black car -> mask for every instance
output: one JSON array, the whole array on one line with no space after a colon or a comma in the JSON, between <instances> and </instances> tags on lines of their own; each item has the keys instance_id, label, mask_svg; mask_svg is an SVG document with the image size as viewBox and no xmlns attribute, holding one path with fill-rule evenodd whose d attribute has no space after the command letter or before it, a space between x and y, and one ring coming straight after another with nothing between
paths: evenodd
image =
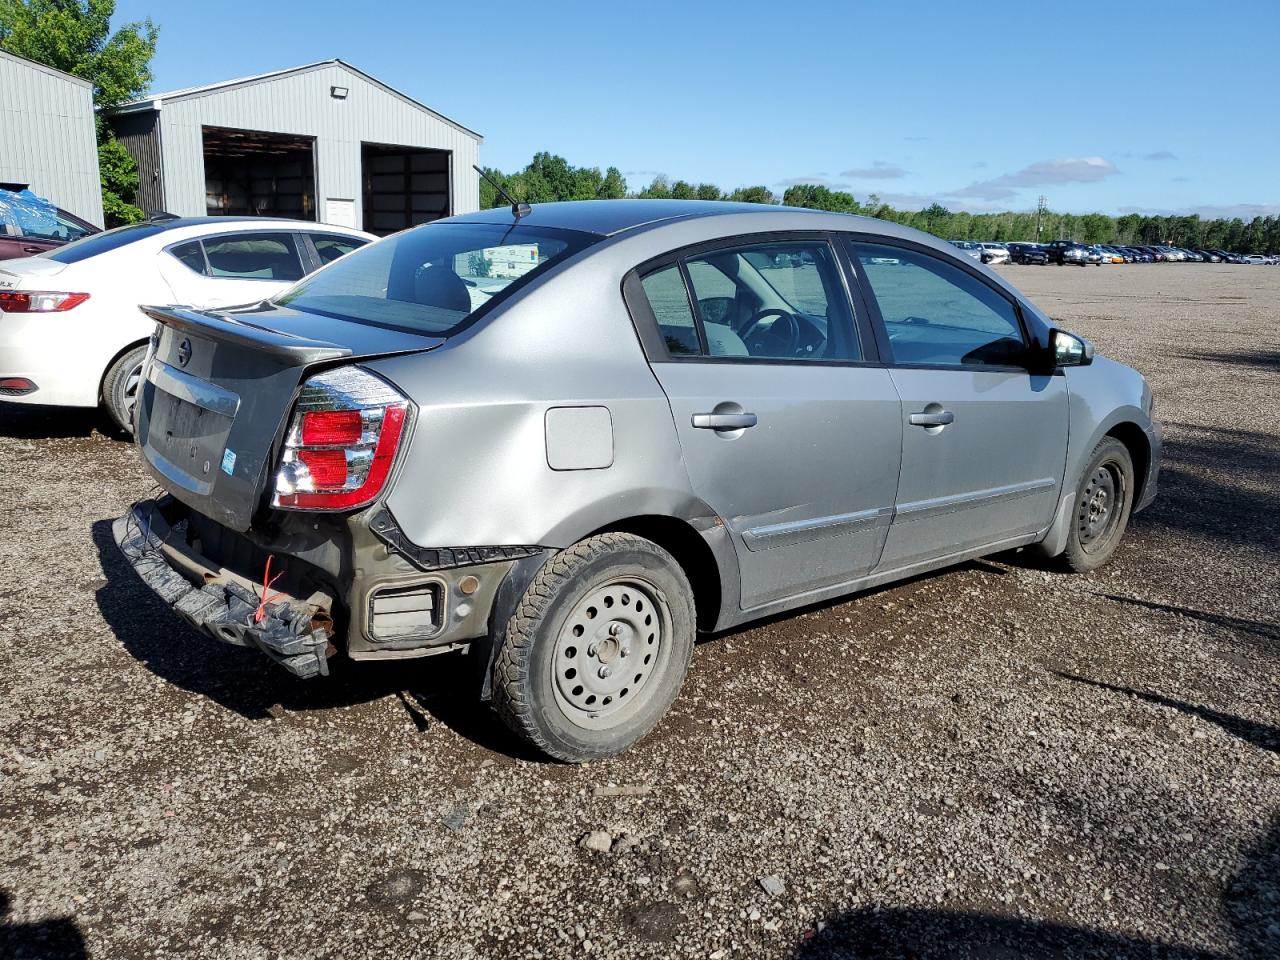
<instances>
[{"instance_id":1,"label":"black car","mask_svg":"<svg viewBox=\"0 0 1280 960\"><path fill-rule=\"evenodd\" d=\"M1010 256L1010 262L1020 264L1046 265L1050 260L1045 249L1036 244L1028 243L1006 243Z\"/></svg>"},{"instance_id":2,"label":"black car","mask_svg":"<svg viewBox=\"0 0 1280 960\"><path fill-rule=\"evenodd\" d=\"M1086 266L1091 262L1100 262L1100 258L1095 255L1091 261L1089 248L1079 243L1068 240L1057 240L1052 242L1045 248L1050 262L1060 265L1070 264Z\"/></svg>"},{"instance_id":3,"label":"black car","mask_svg":"<svg viewBox=\"0 0 1280 960\"><path fill-rule=\"evenodd\" d=\"M1223 262L1222 256L1215 251L1206 249L1202 249L1196 248L1194 252L1200 255L1204 262L1218 263Z\"/></svg>"}]
</instances>

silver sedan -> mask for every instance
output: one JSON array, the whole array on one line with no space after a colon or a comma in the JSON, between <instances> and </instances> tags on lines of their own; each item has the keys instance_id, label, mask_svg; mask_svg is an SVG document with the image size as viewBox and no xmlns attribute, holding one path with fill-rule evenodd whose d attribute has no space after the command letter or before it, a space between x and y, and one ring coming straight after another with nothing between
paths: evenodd
<instances>
[{"instance_id":1,"label":"silver sedan","mask_svg":"<svg viewBox=\"0 0 1280 960\"><path fill-rule=\"evenodd\" d=\"M115 523L115 539L140 575L184 618L219 640L258 650L300 677L328 674L332 660L397 660L466 652L477 661L477 690L519 735L554 757L579 762L623 751L659 722L682 685L695 637L999 551L1029 546L1074 572L1096 569L1116 551L1131 514L1155 497L1161 445L1145 379L1061 328L1000 277L953 246L908 228L866 218L747 205L652 200L549 204L457 216L385 238L327 267L271 302L225 313L159 306L135 426L143 460L166 495L139 503Z\"/></svg>"}]
</instances>

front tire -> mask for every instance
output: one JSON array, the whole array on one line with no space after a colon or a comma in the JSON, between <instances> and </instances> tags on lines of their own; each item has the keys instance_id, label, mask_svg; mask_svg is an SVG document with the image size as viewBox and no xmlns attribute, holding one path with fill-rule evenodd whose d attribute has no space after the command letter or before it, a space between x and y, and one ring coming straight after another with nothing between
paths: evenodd
<instances>
[{"instance_id":1,"label":"front tire","mask_svg":"<svg viewBox=\"0 0 1280 960\"><path fill-rule=\"evenodd\" d=\"M103 380L102 395L103 403L112 419L119 428L129 435L133 435L133 415L141 385L143 364L148 349L144 346L138 346L128 351L116 360L108 370Z\"/></svg>"},{"instance_id":2,"label":"front tire","mask_svg":"<svg viewBox=\"0 0 1280 960\"><path fill-rule=\"evenodd\" d=\"M1115 438L1106 437L1096 447L1077 489L1075 507L1065 550L1062 556L1064 565L1071 571L1081 573L1095 570L1109 561L1120 543L1128 523L1134 499L1135 485L1132 457L1125 445Z\"/></svg>"},{"instance_id":3,"label":"front tire","mask_svg":"<svg viewBox=\"0 0 1280 960\"><path fill-rule=\"evenodd\" d=\"M672 556L653 542L629 534L609 533L589 538L555 555L538 573L508 623L494 661L492 680L494 706L506 724L521 737L552 758L575 763L605 758L624 751L650 731L670 708L684 679L692 653L696 627L693 597L687 578Z\"/></svg>"}]
</instances>

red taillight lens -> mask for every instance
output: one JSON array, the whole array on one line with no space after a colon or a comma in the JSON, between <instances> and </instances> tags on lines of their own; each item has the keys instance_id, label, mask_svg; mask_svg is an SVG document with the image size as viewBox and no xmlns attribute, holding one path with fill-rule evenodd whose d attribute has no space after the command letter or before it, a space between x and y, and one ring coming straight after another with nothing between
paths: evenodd
<instances>
[{"instance_id":1,"label":"red taillight lens","mask_svg":"<svg viewBox=\"0 0 1280 960\"><path fill-rule=\"evenodd\" d=\"M272 505L287 509L342 510L365 506L379 496L389 476L403 434L409 407L408 402L384 381L356 367L329 370L308 380L303 386L276 477Z\"/></svg>"},{"instance_id":2,"label":"red taillight lens","mask_svg":"<svg viewBox=\"0 0 1280 960\"><path fill-rule=\"evenodd\" d=\"M34 313L65 312L86 301L91 296L87 293L76 293L25 291L0 291L0 311L12 313Z\"/></svg>"},{"instance_id":3,"label":"red taillight lens","mask_svg":"<svg viewBox=\"0 0 1280 960\"><path fill-rule=\"evenodd\" d=\"M301 435L303 445L349 445L359 443L363 432L361 410L342 410L340 411L319 411L303 413Z\"/></svg>"}]
</instances>

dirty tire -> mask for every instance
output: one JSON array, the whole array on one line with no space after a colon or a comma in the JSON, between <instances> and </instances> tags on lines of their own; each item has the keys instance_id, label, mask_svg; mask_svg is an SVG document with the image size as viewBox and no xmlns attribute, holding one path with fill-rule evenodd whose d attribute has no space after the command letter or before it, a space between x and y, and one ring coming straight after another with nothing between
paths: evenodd
<instances>
[{"instance_id":1,"label":"dirty tire","mask_svg":"<svg viewBox=\"0 0 1280 960\"><path fill-rule=\"evenodd\" d=\"M549 756L566 762L586 762L623 752L651 730L672 705L687 671L695 639L695 610L690 583L672 556L655 543L630 534L608 533L589 538L558 553L538 573L509 620L494 661L492 680L494 708L513 731ZM592 691L563 678L581 670L585 678L588 664L594 669L589 681L600 685L602 695L592 708L583 703ZM639 685L634 688L609 687L632 681ZM605 668L619 676L603 680Z\"/></svg>"},{"instance_id":2,"label":"dirty tire","mask_svg":"<svg viewBox=\"0 0 1280 960\"><path fill-rule=\"evenodd\" d=\"M1066 547L1060 561L1068 570L1081 573L1095 570L1109 561L1123 537L1134 503L1135 479L1132 458L1124 444L1115 438L1107 437L1102 440L1095 449L1078 487Z\"/></svg>"},{"instance_id":3,"label":"dirty tire","mask_svg":"<svg viewBox=\"0 0 1280 960\"><path fill-rule=\"evenodd\" d=\"M102 397L104 405L113 422L127 434L132 435L133 431L132 414L141 384L141 367L146 355L147 346L138 346L126 352L109 368L103 380Z\"/></svg>"}]
</instances>

